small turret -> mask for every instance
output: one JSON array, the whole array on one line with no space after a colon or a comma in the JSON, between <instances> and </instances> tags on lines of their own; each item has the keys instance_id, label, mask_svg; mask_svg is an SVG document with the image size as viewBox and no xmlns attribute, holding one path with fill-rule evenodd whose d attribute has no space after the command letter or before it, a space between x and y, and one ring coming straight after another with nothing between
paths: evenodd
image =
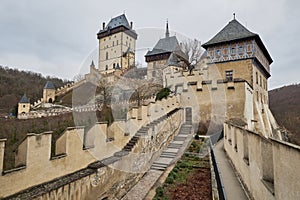
<instances>
[{"instance_id":1,"label":"small turret","mask_svg":"<svg viewBox=\"0 0 300 200\"><path fill-rule=\"evenodd\" d=\"M27 113L29 113L30 109L30 102L26 95L27 94L24 94L18 104L18 118L19 116L19 115Z\"/></svg>"},{"instance_id":2,"label":"small turret","mask_svg":"<svg viewBox=\"0 0 300 200\"><path fill-rule=\"evenodd\" d=\"M46 103L53 103L55 99L55 87L51 81L47 81L47 82L44 87L43 92L43 102Z\"/></svg>"}]
</instances>

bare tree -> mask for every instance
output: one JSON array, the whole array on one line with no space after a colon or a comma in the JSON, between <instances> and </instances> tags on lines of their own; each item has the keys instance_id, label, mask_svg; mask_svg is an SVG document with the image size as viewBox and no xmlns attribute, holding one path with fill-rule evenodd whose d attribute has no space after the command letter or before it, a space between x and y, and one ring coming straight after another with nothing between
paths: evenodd
<instances>
[{"instance_id":1,"label":"bare tree","mask_svg":"<svg viewBox=\"0 0 300 200\"><path fill-rule=\"evenodd\" d=\"M130 100L134 100L137 101L137 106L140 106L143 100L147 98L149 98L157 93L162 87L160 84L157 84L149 81L145 79L132 78L122 77L122 83L124 84L123 87L128 89L126 89L126 91L130 91L131 95Z\"/></svg>"},{"instance_id":2,"label":"bare tree","mask_svg":"<svg viewBox=\"0 0 300 200\"><path fill-rule=\"evenodd\" d=\"M97 93L101 94L103 98L103 102L104 106L107 106L107 104L110 100L112 95L112 86L105 78L101 78L98 82L97 91Z\"/></svg>"},{"instance_id":3,"label":"bare tree","mask_svg":"<svg viewBox=\"0 0 300 200\"><path fill-rule=\"evenodd\" d=\"M73 81L76 82L80 81L84 79L84 75L80 74L78 74L73 77Z\"/></svg>"},{"instance_id":4,"label":"bare tree","mask_svg":"<svg viewBox=\"0 0 300 200\"><path fill-rule=\"evenodd\" d=\"M183 52L186 56L188 59L188 68L190 71L191 72L195 67L200 62L203 51L201 47L201 43L199 40L195 39L193 40L188 40L184 42L183 42L181 47Z\"/></svg>"}]
</instances>

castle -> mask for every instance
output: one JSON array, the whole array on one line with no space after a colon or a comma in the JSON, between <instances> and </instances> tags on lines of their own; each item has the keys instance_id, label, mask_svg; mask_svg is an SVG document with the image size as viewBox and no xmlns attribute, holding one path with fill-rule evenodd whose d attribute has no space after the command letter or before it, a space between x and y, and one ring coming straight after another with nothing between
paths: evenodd
<instances>
[{"instance_id":1,"label":"castle","mask_svg":"<svg viewBox=\"0 0 300 200\"><path fill-rule=\"evenodd\" d=\"M270 76L270 66L273 61L259 35L250 31L234 18L210 40L201 46L205 49L201 66L189 71L187 57L181 49L176 36L170 36L167 22L165 37L159 40L152 50L148 51L145 56L147 64L147 79L162 83L164 87L170 88L173 93L169 98L158 101L151 100L149 104L134 107L129 110L125 121L116 121L108 127L106 123L97 123L86 132L83 127L68 128L56 142L56 155L50 158L51 142L51 133L29 134L18 148L16 158L16 169L4 171L0 177L0 197L42 199L83 199L92 194L104 199L110 197L119 198L142 177L145 171L161 151L176 135L183 124L192 124L195 130L200 122L211 122L208 133L224 131L224 148L250 196L256 199L296 199L300 197L297 167L300 163L300 147L283 141L283 136L268 106L268 85L267 81ZM45 85L43 98L33 105L36 106L53 102L57 96L99 76L103 77L112 82L122 79L122 75L135 64L135 55L137 35L133 28L133 22L129 23L124 14L111 19L107 25L103 24L97 35L99 42L99 51L98 70L92 61L89 74L81 81L56 90L51 82ZM29 112L30 104L25 94L19 104L20 117ZM0 170L2 171L5 140L1 139ZM135 157L132 153L151 153ZM18 183L11 185L4 184L19 179ZM43 176L31 176L36 173L43 173ZM135 168L143 169L133 174ZM113 141L107 140L108 136L115 139ZM129 168L123 170L124 165ZM112 191L112 187L119 190Z\"/></svg>"}]
</instances>

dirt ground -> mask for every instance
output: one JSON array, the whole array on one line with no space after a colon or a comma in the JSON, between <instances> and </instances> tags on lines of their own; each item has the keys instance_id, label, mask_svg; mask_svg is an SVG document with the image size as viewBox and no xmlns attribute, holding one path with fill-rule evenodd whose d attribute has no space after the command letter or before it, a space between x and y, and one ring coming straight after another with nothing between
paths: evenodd
<instances>
[{"instance_id":1,"label":"dirt ground","mask_svg":"<svg viewBox=\"0 0 300 200\"><path fill-rule=\"evenodd\" d=\"M194 170L193 171L190 175L186 181L186 183L182 183L175 185L177 186L170 191L169 190L171 198L171 199L182 200L211 200L212 196L211 191L212 191L211 184L211 178L210 169L206 168L199 168Z\"/></svg>"}]
</instances>

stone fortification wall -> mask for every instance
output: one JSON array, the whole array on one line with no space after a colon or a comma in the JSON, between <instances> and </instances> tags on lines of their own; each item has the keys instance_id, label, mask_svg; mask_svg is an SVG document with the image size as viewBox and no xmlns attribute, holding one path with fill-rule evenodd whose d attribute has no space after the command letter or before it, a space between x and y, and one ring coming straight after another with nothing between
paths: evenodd
<instances>
[{"instance_id":1,"label":"stone fortification wall","mask_svg":"<svg viewBox=\"0 0 300 200\"><path fill-rule=\"evenodd\" d=\"M112 184L118 184L127 179L122 177L132 176L130 169L126 170L118 168L124 166L129 166L134 163L132 159L141 164L140 169L146 168L153 157L153 153L169 141L170 141L180 126L182 121L182 111L179 107L178 96L173 96L168 99L155 102L130 110L127 121L118 121L108 128L106 123L96 123L89 131L84 131L84 127L70 128L66 129L60 138L56 141L55 152L55 156L51 156L51 132L47 132L40 134L30 133L19 146L16 152L16 164L17 168L3 172L3 160L4 156L5 140L0 140L0 171L2 172L0 178L0 197L4 197L15 194L29 188L26 195L38 187L37 185L47 184L59 177L70 176L70 175L86 168L92 163L108 159L112 159L119 162L113 165L116 170L108 169L108 173L117 174L117 178L111 178ZM78 195L78 189L82 195L86 195L85 182L89 179L93 185L90 175L94 174L93 177L98 176L97 171L86 174L84 177L74 179L67 179L66 183L61 187L55 186L57 190L53 191L48 191L42 199L52 195L51 199L56 199L57 195L65 196L67 191L71 193L67 195ZM115 157L114 154L121 151L124 146L136 133L140 128L157 119L157 121L150 131L139 140L132 151L137 152L143 152L143 154L124 155ZM103 173L104 178L101 178L97 181L105 184L105 180L109 179L107 174ZM108 140L108 136L114 138L114 140ZM167 113L172 113L172 115L165 116ZM118 171L127 171L125 174ZM67 184L69 189L64 188ZM73 187L77 188L76 191Z\"/></svg>"},{"instance_id":2,"label":"stone fortification wall","mask_svg":"<svg viewBox=\"0 0 300 200\"><path fill-rule=\"evenodd\" d=\"M225 150L242 180L250 193L255 199L272 199L276 200L293 199L298 199L300 196L300 192L299 190L300 186L298 168L300 165L300 147L283 141L272 138L266 138L254 132L245 129L241 127L235 126L229 123L224 123L224 146Z\"/></svg>"}]
</instances>

